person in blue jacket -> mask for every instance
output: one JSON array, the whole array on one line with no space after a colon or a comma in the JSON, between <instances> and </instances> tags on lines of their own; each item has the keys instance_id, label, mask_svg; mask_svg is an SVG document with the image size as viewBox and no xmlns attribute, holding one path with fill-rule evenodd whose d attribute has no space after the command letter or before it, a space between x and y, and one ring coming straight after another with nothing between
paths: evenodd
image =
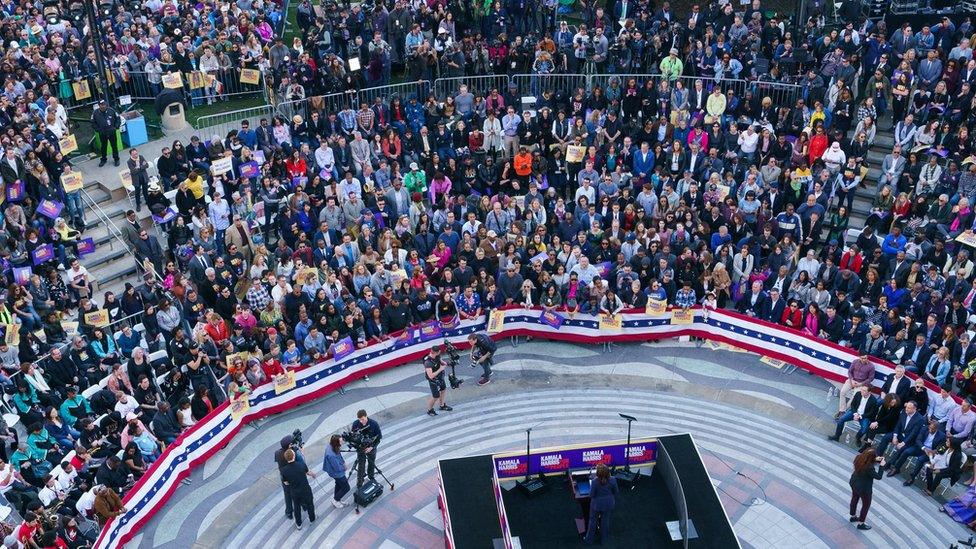
<instances>
[{"instance_id":1,"label":"person in blue jacket","mask_svg":"<svg viewBox=\"0 0 976 549\"><path fill-rule=\"evenodd\" d=\"M346 473L346 466L344 460L341 455L341 449L342 440L339 435L333 435L330 440L329 446L326 448L323 465L324 472L334 479L335 483L334 495L332 505L336 508L346 507L348 504L340 500L350 491L350 487Z\"/></svg>"},{"instance_id":2,"label":"person in blue jacket","mask_svg":"<svg viewBox=\"0 0 976 549\"><path fill-rule=\"evenodd\" d=\"M590 495L591 499L589 521L586 535L584 540L584 544L592 544L595 536L598 516L600 517L601 543L605 545L609 542L611 526L610 519L619 491L616 479L611 477L609 468L602 463L597 466L595 478L591 479Z\"/></svg>"}]
</instances>

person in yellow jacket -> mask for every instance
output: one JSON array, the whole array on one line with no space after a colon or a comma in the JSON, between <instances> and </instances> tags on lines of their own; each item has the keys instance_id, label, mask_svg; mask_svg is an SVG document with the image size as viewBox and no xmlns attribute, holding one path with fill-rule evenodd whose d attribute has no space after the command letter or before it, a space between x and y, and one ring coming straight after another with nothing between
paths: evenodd
<instances>
[{"instance_id":1,"label":"person in yellow jacket","mask_svg":"<svg viewBox=\"0 0 976 549\"><path fill-rule=\"evenodd\" d=\"M711 124L720 120L726 110L727 102L726 98L719 85L715 85L711 94L707 97L706 106L707 115L704 120L705 124Z\"/></svg>"},{"instance_id":2,"label":"person in yellow jacket","mask_svg":"<svg viewBox=\"0 0 976 549\"><path fill-rule=\"evenodd\" d=\"M191 170L188 175L185 181L186 187L192 192L195 199L200 200L204 198L204 177L196 170Z\"/></svg>"},{"instance_id":3,"label":"person in yellow jacket","mask_svg":"<svg viewBox=\"0 0 976 549\"><path fill-rule=\"evenodd\" d=\"M683 74L683 64L681 60L678 56L679 53L677 48L672 48L668 57L665 58L660 62L659 67L661 75L671 81L675 80Z\"/></svg>"}]
</instances>

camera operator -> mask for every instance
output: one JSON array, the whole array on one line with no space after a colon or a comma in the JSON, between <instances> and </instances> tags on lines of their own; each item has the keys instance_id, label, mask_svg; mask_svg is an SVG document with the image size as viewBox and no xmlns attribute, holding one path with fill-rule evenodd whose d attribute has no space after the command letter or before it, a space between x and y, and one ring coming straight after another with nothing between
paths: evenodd
<instances>
[{"instance_id":1,"label":"camera operator","mask_svg":"<svg viewBox=\"0 0 976 549\"><path fill-rule=\"evenodd\" d=\"M286 451L293 449L293 443L294 439L293 435L287 435L280 440L280 449L275 452L274 459L278 467L282 489L285 501L285 514L287 519L291 520L293 516L293 502L292 493L289 485L283 475L282 470L288 463L284 456ZM293 451L295 451L297 461L305 462L299 448L295 447Z\"/></svg>"},{"instance_id":2,"label":"camera operator","mask_svg":"<svg viewBox=\"0 0 976 549\"><path fill-rule=\"evenodd\" d=\"M471 356L472 366L479 365L483 368L483 375L478 382L479 387L490 383L490 379L492 372L491 368L494 353L497 349L497 344L484 332L475 334L469 334L467 338L471 348Z\"/></svg>"},{"instance_id":3,"label":"camera operator","mask_svg":"<svg viewBox=\"0 0 976 549\"><path fill-rule=\"evenodd\" d=\"M361 409L357 413L357 419L350 428L351 432L359 435L362 439L371 441L369 446L357 448L358 455L357 484L357 489L361 487L364 482L364 477L367 476L370 480L374 480L375 470L376 447L382 438L382 433L377 422L369 418L365 410Z\"/></svg>"},{"instance_id":4,"label":"camera operator","mask_svg":"<svg viewBox=\"0 0 976 549\"><path fill-rule=\"evenodd\" d=\"M428 353L424 358L425 377L430 387L431 395L427 403L427 414L431 416L437 415L433 408L435 401L440 403L440 411L450 411L454 409L445 403L446 392L445 373L447 366L441 359L442 349L439 345L435 345L430 348Z\"/></svg>"}]
</instances>

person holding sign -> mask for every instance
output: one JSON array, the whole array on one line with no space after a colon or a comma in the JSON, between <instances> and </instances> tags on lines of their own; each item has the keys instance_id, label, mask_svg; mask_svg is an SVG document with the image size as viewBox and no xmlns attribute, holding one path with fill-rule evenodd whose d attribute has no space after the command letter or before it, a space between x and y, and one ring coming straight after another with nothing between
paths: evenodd
<instances>
[{"instance_id":1,"label":"person holding sign","mask_svg":"<svg viewBox=\"0 0 976 549\"><path fill-rule=\"evenodd\" d=\"M119 150L116 133L120 126L120 118L114 109L109 108L106 101L103 99L99 101L98 106L93 112L91 118L93 124L96 132L98 133L101 145L100 152L101 156L99 167L105 166L107 159L107 154L109 146L111 146L113 155L114 164L117 168L120 163Z\"/></svg>"}]
</instances>

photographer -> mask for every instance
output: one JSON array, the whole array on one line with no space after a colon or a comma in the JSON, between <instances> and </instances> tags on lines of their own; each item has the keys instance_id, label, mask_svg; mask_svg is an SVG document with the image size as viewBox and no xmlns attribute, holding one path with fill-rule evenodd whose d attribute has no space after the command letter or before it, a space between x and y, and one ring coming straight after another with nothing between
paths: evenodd
<instances>
[{"instance_id":1,"label":"photographer","mask_svg":"<svg viewBox=\"0 0 976 549\"><path fill-rule=\"evenodd\" d=\"M479 387L489 383L492 372L491 368L494 353L497 349L496 343L485 333L469 334L467 338L471 346L471 356L472 366L479 365L483 368L484 373L478 382Z\"/></svg>"},{"instance_id":2,"label":"photographer","mask_svg":"<svg viewBox=\"0 0 976 549\"><path fill-rule=\"evenodd\" d=\"M358 454L357 489L363 485L365 475L371 480L375 480L375 470L376 448L382 437L382 433L377 422L369 418L366 411L362 409L357 412L357 420L353 422L350 431L358 436L367 446L356 446Z\"/></svg>"},{"instance_id":3,"label":"photographer","mask_svg":"<svg viewBox=\"0 0 976 549\"><path fill-rule=\"evenodd\" d=\"M427 403L427 414L431 416L437 415L433 408L435 401L440 402L440 411L450 411L454 409L445 403L446 392L445 373L447 366L441 359L442 348L437 345L433 345L424 359L425 377L430 387L431 395Z\"/></svg>"}]
</instances>

